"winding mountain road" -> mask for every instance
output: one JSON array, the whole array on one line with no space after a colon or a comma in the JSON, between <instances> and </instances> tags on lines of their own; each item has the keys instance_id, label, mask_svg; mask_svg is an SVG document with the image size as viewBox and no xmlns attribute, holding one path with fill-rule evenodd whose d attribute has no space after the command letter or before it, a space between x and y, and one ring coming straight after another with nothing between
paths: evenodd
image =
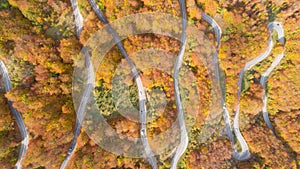
<instances>
[{"instance_id":1,"label":"winding mountain road","mask_svg":"<svg viewBox=\"0 0 300 169\"><path fill-rule=\"evenodd\" d=\"M223 111L223 117L225 122L227 135L232 145L233 153L234 151L233 156L238 160L242 160L246 159L250 155L247 143L246 142L241 134L237 132L236 136L238 141L241 146L242 150L240 153L235 149L234 143L234 139L231 126L230 116L228 110L227 110L225 101L226 99L225 91L221 89L221 84L219 84L220 88L219 90L222 92L221 102ZM220 78L219 70L218 55L221 44L221 40L222 32L220 27L215 20L203 12L201 17L213 27L216 38L217 44L216 51L213 56L213 62L216 69L215 70L215 74L216 78Z\"/></svg>"},{"instance_id":2,"label":"winding mountain road","mask_svg":"<svg viewBox=\"0 0 300 169\"><path fill-rule=\"evenodd\" d=\"M176 169L177 165L178 162L180 158L184 153L188 145L188 137L186 129L185 120L182 107L179 89L179 82L178 78L179 72L183 62L185 49L187 41L186 33L187 23L187 18L185 0L179 0L181 12L182 26L182 32L180 48L179 54L178 54L174 68L174 72L173 76L174 82L175 96L177 112L178 116L177 117L179 122L180 132L180 143L176 149L176 150L171 162L171 169Z\"/></svg>"},{"instance_id":3,"label":"winding mountain road","mask_svg":"<svg viewBox=\"0 0 300 169\"><path fill-rule=\"evenodd\" d=\"M16 169L21 169L22 167L21 163L26 153L28 147L29 141L29 136L25 125L23 119L21 115L13 106L11 101L8 101L9 106L11 111L13 115L16 120L18 126L21 133L22 140L21 147L16 165L15 166ZM9 92L12 88L11 82L9 77L8 72L6 68L4 63L0 59L0 70L2 74L4 82L4 84L6 92Z\"/></svg>"},{"instance_id":4,"label":"winding mountain road","mask_svg":"<svg viewBox=\"0 0 300 169\"><path fill-rule=\"evenodd\" d=\"M225 94L221 88L220 91L222 91L222 96L221 100L223 107L223 116L226 126L226 131L233 148L233 157L239 160L245 160L250 158L250 152L248 146L239 129L239 116L240 102L242 83L243 77L246 71L250 69L258 63L265 59L271 52L274 45L272 39L272 34L274 30L278 32L278 41L285 45L284 35L284 31L281 23L277 22L273 22L268 24L268 28L270 32L270 37L268 42L269 44L267 50L256 58L247 63L243 69L240 73L238 85L239 88L238 93L238 102L235 114L234 122L233 126L234 130L233 131L241 147L241 152L238 152L237 148L235 148L234 139L231 127L230 116L225 104ZM268 69L264 73L261 78L260 83L264 90L262 98L263 102L263 111L262 109L264 119L268 127L271 129L276 137L276 133L269 119L267 109L266 83L268 77L272 70L277 66L284 56L284 51L276 57L274 61ZM214 65L217 69L215 71L216 77L220 78L219 77L218 62L218 53L220 46L221 34L222 34L220 26L209 16L202 12L202 18L212 25L213 28L216 35L217 45L217 50L213 56Z\"/></svg>"},{"instance_id":5,"label":"winding mountain road","mask_svg":"<svg viewBox=\"0 0 300 169\"><path fill-rule=\"evenodd\" d=\"M272 37L272 33L275 31L277 32L278 36L277 40L284 45L285 45L284 29L283 28L282 24L279 22L272 22L268 24L269 34L270 32L270 34L268 42L268 46L266 51L257 57L250 61L246 63L246 64L240 73L239 77L238 88L239 86L238 95L238 104L236 110L234 121L234 130L235 132L239 132L239 120L238 122L240 106L240 101L242 86L243 79L245 72L249 70L257 64L259 63L269 56L273 48L274 44ZM262 111L264 119L267 125L272 131L275 136L277 136L275 130L270 121L268 116L267 107L267 102L266 85L267 79L269 75L272 71L279 63L284 56L285 48L282 53L278 55L272 63L270 67L266 70L261 77L260 83L264 90L264 92L262 96L263 106Z\"/></svg>"},{"instance_id":6,"label":"winding mountain road","mask_svg":"<svg viewBox=\"0 0 300 169\"><path fill-rule=\"evenodd\" d=\"M140 133L142 138L142 142L149 162L153 168L158 169L157 163L152 151L148 142L146 131L146 118L147 114L146 103L147 100L145 90L138 72L134 64L127 54L120 39L116 33L111 27L109 23L98 6L93 0L89 0L90 3L94 11L100 20L106 24L110 33L112 34L115 41L122 54L131 66L131 70L137 85L138 89L139 102L140 110L140 116L141 126ZM71 157L75 150L78 136L79 136L82 123L88 99L91 91L94 86L94 73L92 65L90 62L90 56L87 50L83 47L82 51L85 57L86 63L89 73L88 84L84 92L82 97L81 102L77 110L77 117L75 127L74 136L69 150L61 167L59 168L63 169L66 167ZM83 18L79 10L77 0L71 0L73 10L73 14L75 18L77 36L79 39L82 30L83 22Z\"/></svg>"},{"instance_id":7,"label":"winding mountain road","mask_svg":"<svg viewBox=\"0 0 300 169\"><path fill-rule=\"evenodd\" d=\"M284 48L281 54L278 55L272 63L270 67L262 74L261 78L260 83L264 90L264 92L262 96L263 106L262 110L263 116L264 119L268 127L272 130L273 134L277 137L277 135L274 128L271 123L269 119L267 108L267 87L266 85L268 77L273 70L280 62L283 59L285 51L285 43L284 30L282 24L278 22L273 22L269 24L268 27L270 31L270 38L272 35L272 33L275 29L278 35L278 39L277 39L284 47Z\"/></svg>"},{"instance_id":8,"label":"winding mountain road","mask_svg":"<svg viewBox=\"0 0 300 169\"><path fill-rule=\"evenodd\" d=\"M221 44L221 40L222 32L220 27L215 20L208 15L203 12L202 13L202 18L212 26L214 30L214 32L216 36L217 45L216 47L216 51L213 55L213 61L215 69L215 75L218 79L220 78L219 67L219 61L218 56ZM221 87L221 85L220 83L220 87L218 90L222 92L221 102L223 111L223 116L226 126L226 131L229 138L232 143L233 143L233 138L231 126L230 117L229 113L226 107L225 98L225 94Z\"/></svg>"},{"instance_id":9,"label":"winding mountain road","mask_svg":"<svg viewBox=\"0 0 300 169\"><path fill-rule=\"evenodd\" d=\"M247 63L246 64L240 73L238 85L238 103L236 108L233 126L233 130L231 127L230 116L225 103L225 94L221 88L222 96L221 101L223 112L223 116L226 126L226 131L233 148L233 157L239 160L244 160L250 158L250 154L248 146L239 129L239 117L241 90L242 82L245 72L266 58L270 53L274 45L272 39L272 34L274 30L278 32L278 41L284 44L284 32L281 24L277 22L271 22L268 26L270 33L269 44L267 50L261 55ZM147 138L146 123L147 125L147 109L146 104L147 100L145 91L138 71L135 65L126 52L120 38L111 26L106 18L94 0L89 0L93 10L101 21L106 24L108 30L111 34L120 51L131 67L131 72L134 78L138 88L139 106L140 119L141 125L140 132L146 156L153 169L158 169L157 161L152 151ZM178 76L183 60L186 43L187 40L186 35L187 20L185 2L184 0L179 0L182 18L182 34L179 54L178 54L173 74L174 82L176 104L178 115L180 130L180 143L176 149L171 162L171 169L175 169L180 158L186 150L188 143L188 139L180 97ZM64 161L61 167L63 169L67 166L68 162L75 150L77 139L80 133L81 125L83 120L88 98L94 86L94 73L92 65L90 62L90 56L87 50L83 47L82 51L85 57L86 67L88 71L88 83L82 96L80 104L77 110L77 116L73 139L70 148ZM279 55L277 56L272 64L261 77L260 83L264 90L262 98L264 104L263 109L263 116L267 125L273 132L276 135L275 131L268 117L267 106L266 82L269 75L272 71L280 62L284 55L284 51ZM213 27L217 43L216 51L213 55L213 63L216 68L214 73L218 79L220 75L219 70L218 55L221 44L221 40L222 32L220 27L215 20L203 12L201 17ZM80 38L83 25L83 18L79 10L78 5L76 0L71 0L76 26L77 37ZM233 131L237 139L241 147L241 151L239 153L235 147L233 133Z\"/></svg>"},{"instance_id":10,"label":"winding mountain road","mask_svg":"<svg viewBox=\"0 0 300 169\"><path fill-rule=\"evenodd\" d=\"M85 57L85 65L88 71L88 76L87 78L88 80L86 88L85 88L79 105L76 112L77 116L76 117L76 121L74 131L74 136L72 140L71 145L63 162L60 168L61 169L65 169L68 164L70 160L70 159L74 153L75 149L76 149L77 139L80 134L81 126L82 126L82 122L85 116L85 111L87 106L87 102L91 92L94 87L94 71L92 65L90 61L90 55L86 49L84 46L81 51ZM71 0L72 7L73 9L73 13L75 20L75 22L77 37L79 40L82 31L83 23L83 18L79 10L77 1L75 0Z\"/></svg>"},{"instance_id":11,"label":"winding mountain road","mask_svg":"<svg viewBox=\"0 0 300 169\"><path fill-rule=\"evenodd\" d=\"M139 108L141 126L140 127L140 133L146 156L149 162L153 169L158 169L158 167L156 159L153 152L152 151L148 141L146 128L147 120L147 110L146 103L147 101L145 89L142 83L142 81L137 70L135 65L131 59L129 57L118 35L114 30L94 0L89 0L90 3L99 20L106 24L108 30L113 37L114 40L121 53L125 59L126 59L130 66L131 70L131 72L134 78L137 85L138 90Z\"/></svg>"},{"instance_id":12,"label":"winding mountain road","mask_svg":"<svg viewBox=\"0 0 300 169\"><path fill-rule=\"evenodd\" d=\"M216 78L220 79L219 69L218 56L221 44L221 39L222 33L221 28L213 18L203 12L202 13L202 18L212 26L214 30L214 32L216 36L217 45L216 47L216 51L213 55L213 61L215 69L215 74ZM218 90L222 92L221 101L223 112L223 117L225 122L227 135L228 136L233 148L234 152L236 152L234 146L234 138L232 132L230 117L229 113L226 107L226 95L224 90L222 90L221 84L217 85L221 88ZM241 134L239 135L237 135L239 143L243 146L241 147L248 147L246 142L242 140L244 140L244 139ZM247 154L247 148L244 148L240 154ZM239 156L235 155L235 157L239 160L243 160L242 155Z\"/></svg>"}]
</instances>

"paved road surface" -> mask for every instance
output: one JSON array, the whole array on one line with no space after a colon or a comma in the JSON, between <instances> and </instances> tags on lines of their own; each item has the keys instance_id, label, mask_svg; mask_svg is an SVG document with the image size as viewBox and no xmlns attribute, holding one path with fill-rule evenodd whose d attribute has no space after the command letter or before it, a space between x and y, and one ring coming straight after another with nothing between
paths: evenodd
<instances>
[{"instance_id":1,"label":"paved road surface","mask_svg":"<svg viewBox=\"0 0 300 169\"><path fill-rule=\"evenodd\" d=\"M18 126L20 130L22 138L21 150L20 150L18 159L15 168L20 169L22 168L21 163L26 153L28 146L29 142L29 138L26 127L24 123L23 119L21 115L12 105L13 103L10 101L8 101L9 106L11 111L13 115L16 120ZM0 60L0 70L2 74L4 80L4 84L6 92L9 92L12 88L11 82L9 77L8 72L6 68L4 63Z\"/></svg>"},{"instance_id":2,"label":"paved road surface","mask_svg":"<svg viewBox=\"0 0 300 169\"><path fill-rule=\"evenodd\" d=\"M278 35L278 39L276 39L284 45L285 44L284 31L284 30L281 23L277 22L272 22L268 24L268 28L270 33L270 37L269 37L267 50L263 53L249 62L247 62L245 66L241 72L240 73L240 77L238 85L239 86L238 97L239 101L240 99L241 93L241 89L243 78L244 75L246 71L250 70L251 68L265 59L269 56L273 48L274 44L273 40L272 39L272 34L275 30L276 31ZM260 83L264 90L263 97L262 95L263 105L263 111L262 109L264 119L268 127L271 129L275 136L276 136L275 130L274 129L269 119L267 109L267 105L266 86L266 82L268 77L271 72L279 63L283 57L284 55L284 49L281 54L277 56L269 68L263 74L261 77ZM236 126L238 126L238 118L240 106L239 103L237 106L235 120Z\"/></svg>"},{"instance_id":3,"label":"paved road surface","mask_svg":"<svg viewBox=\"0 0 300 169\"><path fill-rule=\"evenodd\" d=\"M267 87L266 85L268 77L272 71L280 62L284 56L285 50L285 48L284 48L281 54L278 55L273 62L269 68L262 74L261 78L260 83L264 90L264 92L262 96L263 104L263 110L262 108L263 117L268 127L272 130L273 134L277 137L275 130L270 121L269 118L267 110ZM269 24L268 27L270 31L270 36L271 36L273 31L275 30L278 34L278 41L283 44L284 47L285 45L285 43L284 30L280 22L273 22Z\"/></svg>"},{"instance_id":4,"label":"paved road surface","mask_svg":"<svg viewBox=\"0 0 300 169\"><path fill-rule=\"evenodd\" d=\"M143 86L142 81L137 70L135 65L128 55L124 48L123 44L121 42L120 38L111 26L106 18L94 0L89 0L90 3L99 20L106 24L108 30L112 35L114 39L114 40L123 56L127 61L129 63L131 70L131 72L134 78L138 88L139 108L141 126L140 129L140 133L145 152L148 160L151 165L153 169L158 169L157 162L155 157L152 151L147 138L147 133L146 129L147 119L146 121L147 115L146 101L147 102L146 96L145 89Z\"/></svg>"},{"instance_id":5,"label":"paved road surface","mask_svg":"<svg viewBox=\"0 0 300 169\"><path fill-rule=\"evenodd\" d=\"M146 94L141 79L137 70L134 64L127 54L124 48L122 42L121 44L120 39L116 33L111 27L109 23L98 6L93 0L89 0L90 3L94 11L101 21L108 25L107 26L122 54L131 66L132 73L135 79L138 89L140 112L141 129L140 131L145 151L150 164L153 168L157 169L157 163L152 151L148 142L146 130L146 119L147 115L146 102ZM88 98L91 91L94 86L94 74L92 66L90 62L90 55L84 47L83 52L86 58L86 65L89 71L89 75L87 88L86 88L82 97L81 102L77 111L77 117L74 134L74 137L72 141L71 146L60 169L64 169L67 165L76 147L77 139L80 133L81 125L83 120ZM71 0L76 25L77 37L79 38L82 30L83 22L83 18L79 10L78 5L76 0Z\"/></svg>"},{"instance_id":6,"label":"paved road surface","mask_svg":"<svg viewBox=\"0 0 300 169\"><path fill-rule=\"evenodd\" d=\"M133 61L128 56L118 35L113 29L94 0L88 0L99 19L107 25L108 30L112 35L116 43L122 54L129 64L130 64L131 70L138 88L141 127L140 132L147 158L153 169L158 168L156 159L152 151L147 138L146 125L146 111L147 113L146 104L146 94L141 79ZM176 103L180 128L180 133L181 141L178 147L177 147L171 163L171 169L175 169L180 158L186 150L188 143L188 139L180 97L178 83L178 74L183 61L184 53L186 42L186 35L185 31L186 27L186 13L184 0L179 0L182 16L182 34L180 50L174 68L174 82ZM90 92L94 86L94 74L92 66L90 62L90 55L84 47L82 51L86 58L86 65L89 72L88 84L84 92L79 106L77 112L77 117L74 134L74 137L72 141L71 146L63 163L61 169L65 168L75 149L77 138L80 133L81 126ZM225 104L225 95L223 92L221 101L223 106L223 114L226 125L226 132L232 144L234 152L233 155L237 160L244 160L250 157L249 149L247 144L239 130L239 101L236 110L233 127L233 131L241 147L241 152L237 151L234 145L234 141L231 127L230 116ZM279 63L283 56L284 51L282 54L278 55L272 64L262 76L261 83L264 89L263 100L264 105L263 110L264 119L271 130L275 133L275 131L270 122L268 117L267 108L266 85L267 78L271 72ZM240 101L242 80L245 72L264 59L269 55L274 45L271 37L270 37L267 51L246 64L240 74L238 85L239 87L238 94L238 98ZM215 72L217 77L219 77L218 62L218 54L220 47L221 29L217 23L210 17L204 13L202 13L202 18L212 25L216 34L217 46L216 51L213 56L213 61L216 68ZM78 38L79 38L82 30L83 22L83 18L79 10L76 0L71 0L75 18L76 28ZM284 33L281 24L276 22L272 22L268 26L271 35L275 29L278 33L278 38L280 42L284 43Z\"/></svg>"},{"instance_id":7,"label":"paved road surface","mask_svg":"<svg viewBox=\"0 0 300 169\"><path fill-rule=\"evenodd\" d=\"M60 168L61 169L65 169L68 164L70 159L74 153L74 152L76 148L77 139L80 133L82 122L84 118L88 99L92 90L94 86L94 71L91 63L90 62L90 56L88 52L84 46L82 49L82 53L84 54L85 58L85 65L89 73L88 74L88 82L86 88L85 88L79 105L76 114L77 114L76 118L76 122L74 132L74 136L72 140L71 145L63 162ZM78 5L76 0L71 0L73 10L73 14L75 18L75 22L76 28L77 37L79 40L82 30L83 22L83 18L79 10Z\"/></svg>"},{"instance_id":8,"label":"paved road surface","mask_svg":"<svg viewBox=\"0 0 300 169\"><path fill-rule=\"evenodd\" d=\"M184 153L188 145L188 136L186 130L185 120L183 112L183 110L180 97L179 84L178 75L183 62L185 49L187 40L186 33L187 22L187 18L185 0L179 0L180 4L182 23L182 34L180 48L179 54L178 54L174 68L174 72L173 76L174 80L175 95L176 105L178 115L177 117L179 122L180 132L180 143L176 149L176 150L171 162L171 169L176 169L177 165L178 162L180 158Z\"/></svg>"}]
</instances>

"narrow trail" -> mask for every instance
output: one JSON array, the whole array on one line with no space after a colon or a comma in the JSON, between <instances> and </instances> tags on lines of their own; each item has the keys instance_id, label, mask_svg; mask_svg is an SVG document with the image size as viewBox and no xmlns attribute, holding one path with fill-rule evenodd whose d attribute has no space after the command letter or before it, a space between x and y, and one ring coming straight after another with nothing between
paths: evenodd
<instances>
[{"instance_id":1,"label":"narrow trail","mask_svg":"<svg viewBox=\"0 0 300 169\"><path fill-rule=\"evenodd\" d=\"M21 133L22 140L21 147L16 165L15 166L16 169L21 169L22 167L21 163L25 156L26 152L28 148L29 140L29 136L25 125L22 117L20 113L13 107L12 102L8 100L8 104L11 111L13 115L16 120L18 126ZM4 84L6 92L9 92L12 88L11 82L9 77L8 72L6 68L4 63L0 60L0 70L2 74L4 80Z\"/></svg>"}]
</instances>

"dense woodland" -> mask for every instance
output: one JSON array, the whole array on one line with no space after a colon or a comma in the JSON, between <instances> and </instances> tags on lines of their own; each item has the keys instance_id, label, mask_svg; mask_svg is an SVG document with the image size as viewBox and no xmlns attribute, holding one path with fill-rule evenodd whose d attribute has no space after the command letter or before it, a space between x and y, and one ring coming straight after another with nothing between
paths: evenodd
<instances>
[{"instance_id":1,"label":"dense woodland","mask_svg":"<svg viewBox=\"0 0 300 169\"><path fill-rule=\"evenodd\" d=\"M194 98L199 102L198 113L189 135L190 140L188 149L177 167L194 169L203 168L296 168L300 166L300 56L300 1L296 0L187 0L188 23L193 24L200 30L205 31L213 43L214 37L212 30L201 18L202 10L214 18L221 26L223 33L219 58L220 65L226 78L226 102L232 117L237 99L237 90L238 74L244 64L265 51L269 34L267 27L268 22L279 21L283 23L286 36L286 53L284 58L268 80L269 106L270 119L278 134L277 140L264 122L261 112L262 103L261 99L262 89L259 84L260 74L271 64L272 60L283 48L278 44L269 58L248 72L245 82L241 106L241 131L249 145L253 157L245 162L236 161L232 156L231 144L224 134L217 133L204 143L199 143L199 134L210 109L210 82L202 62L191 53L187 53L185 68L191 70L196 77L196 85L200 92L200 97ZM82 47L92 35L104 25L97 18L87 0L77 0L85 19L80 41L76 38L74 21L70 0L0 0L0 58L7 65L13 85L13 91L6 93L1 83L0 88L0 168L7 169L12 168L17 160L21 138L19 130L7 104L7 99L13 101L13 106L20 111L30 134L30 144L23 164L23 168L44 168L51 169L60 167L72 140L76 116L73 105L72 92L72 83L74 64ZM129 136L139 137L139 124L121 117L114 106L111 93L113 73L119 65L126 66L125 61L117 48L113 48L105 57L97 73L95 94L100 111L117 132ZM151 168L144 159L135 159L118 156L106 151L93 142L82 129L76 152L70 163L69 168L115 168ZM110 22L131 14L143 12L162 12L180 16L180 8L177 0L96 0ZM154 136L166 130L176 118L176 110L172 77L160 71L152 70L141 74L144 84L149 91L156 89L166 93L167 107L154 122L148 125L149 136ZM148 34L129 37L122 42L129 55L142 49L153 48L166 50L178 54L180 43L176 40L159 35ZM132 96L133 105L137 106L136 86L132 80L128 91L120 88ZM170 167L170 159L164 156L159 156L161 169ZM160 96L150 91L151 100L159 102ZM139 58L132 56L138 67L146 66L139 62ZM190 106L188 111L194 111L195 107Z\"/></svg>"}]
</instances>

